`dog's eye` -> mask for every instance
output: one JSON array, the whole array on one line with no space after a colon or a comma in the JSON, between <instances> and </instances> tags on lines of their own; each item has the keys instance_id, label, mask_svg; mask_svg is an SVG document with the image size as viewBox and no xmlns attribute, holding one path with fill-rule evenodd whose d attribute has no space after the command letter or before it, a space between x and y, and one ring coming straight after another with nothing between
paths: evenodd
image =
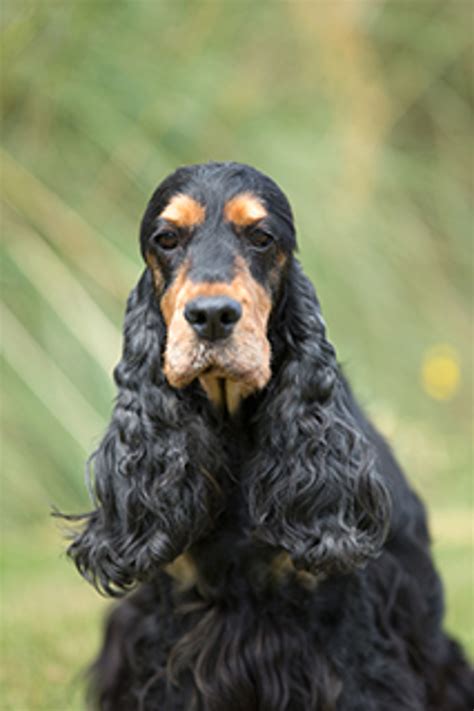
<instances>
[{"instance_id":1,"label":"dog's eye","mask_svg":"<svg viewBox=\"0 0 474 711\"><path fill-rule=\"evenodd\" d=\"M251 245L260 250L263 250L267 248L272 244L274 240L272 235L265 231L261 229L254 229L249 233L248 237Z\"/></svg>"},{"instance_id":2,"label":"dog's eye","mask_svg":"<svg viewBox=\"0 0 474 711\"><path fill-rule=\"evenodd\" d=\"M162 249L166 251L170 251L175 249L179 244L179 237L177 234L170 231L165 231L159 233L155 235L154 240L157 245Z\"/></svg>"}]
</instances>

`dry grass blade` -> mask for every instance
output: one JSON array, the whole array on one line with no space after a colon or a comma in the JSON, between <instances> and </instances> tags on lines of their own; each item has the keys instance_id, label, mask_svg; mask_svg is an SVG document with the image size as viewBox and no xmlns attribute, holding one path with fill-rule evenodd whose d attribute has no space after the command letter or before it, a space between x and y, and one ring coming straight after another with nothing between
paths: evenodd
<instances>
[{"instance_id":1,"label":"dry grass blade","mask_svg":"<svg viewBox=\"0 0 474 711\"><path fill-rule=\"evenodd\" d=\"M17 266L25 275L33 286L50 305L65 325L108 375L118 356L121 340L121 333L107 317L76 278L72 272L56 255L53 250L30 229L26 227L15 226L16 232L20 239L7 245L7 251Z\"/></svg>"},{"instance_id":2,"label":"dry grass blade","mask_svg":"<svg viewBox=\"0 0 474 711\"><path fill-rule=\"evenodd\" d=\"M2 182L7 203L31 220L58 248L68 258L72 257L80 270L116 298L123 301L129 284L136 280L138 270L137 265L97 232L77 213L62 201L60 197L49 189L29 171L18 163L10 154L0 148L0 155L4 177Z\"/></svg>"},{"instance_id":3,"label":"dry grass blade","mask_svg":"<svg viewBox=\"0 0 474 711\"><path fill-rule=\"evenodd\" d=\"M103 431L105 423L100 415L48 355L31 336L12 312L4 305L0 305L0 316L4 334L3 343L4 357L10 366L28 386L45 407L82 448L85 452L89 452L96 437Z\"/></svg>"}]
</instances>

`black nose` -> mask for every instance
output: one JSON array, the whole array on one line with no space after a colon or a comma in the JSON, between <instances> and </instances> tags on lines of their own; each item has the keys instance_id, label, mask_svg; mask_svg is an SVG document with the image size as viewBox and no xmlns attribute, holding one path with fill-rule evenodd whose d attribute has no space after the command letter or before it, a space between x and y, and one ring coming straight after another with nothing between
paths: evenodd
<instances>
[{"instance_id":1,"label":"black nose","mask_svg":"<svg viewBox=\"0 0 474 711\"><path fill-rule=\"evenodd\" d=\"M198 297L187 303L184 310L185 317L191 325L196 333L202 338L212 341L222 339L230 335L236 323L240 318L242 314L242 309L240 304L235 300L226 296L214 296L210 297Z\"/></svg>"}]
</instances>

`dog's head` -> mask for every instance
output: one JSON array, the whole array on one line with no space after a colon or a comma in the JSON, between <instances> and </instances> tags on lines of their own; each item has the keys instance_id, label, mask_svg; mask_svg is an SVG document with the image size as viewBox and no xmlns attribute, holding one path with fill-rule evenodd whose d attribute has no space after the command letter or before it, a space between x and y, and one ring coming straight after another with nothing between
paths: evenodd
<instances>
[{"instance_id":1,"label":"dog's head","mask_svg":"<svg viewBox=\"0 0 474 711\"><path fill-rule=\"evenodd\" d=\"M153 277L154 286L167 331L163 369L169 385L181 389L197 379L216 406L234 411L242 398L264 387L271 378L271 354L267 331L272 306L278 296L288 259L295 246L295 237L291 209L285 196L274 182L253 168L233 163L214 163L178 169L159 186L151 198L141 225L141 246L144 257Z\"/></svg>"},{"instance_id":2,"label":"dog's head","mask_svg":"<svg viewBox=\"0 0 474 711\"><path fill-rule=\"evenodd\" d=\"M82 573L111 595L149 577L213 530L227 504L226 494L238 480L243 504L248 511L241 535L289 556L296 565L310 572L351 570L379 552L387 531L389 505L386 489L376 469L374 454L336 361L334 349L328 341L316 294L294 257L295 235L290 205L274 182L251 167L233 163L215 163L179 168L153 194L141 224L141 248L147 266L127 303L122 358L114 373L119 393L108 431L93 458L95 508L68 550ZM243 444L236 476L224 438L234 426ZM243 418L233 418L226 430L216 412L234 414L251 394L255 399Z\"/></svg>"}]
</instances>

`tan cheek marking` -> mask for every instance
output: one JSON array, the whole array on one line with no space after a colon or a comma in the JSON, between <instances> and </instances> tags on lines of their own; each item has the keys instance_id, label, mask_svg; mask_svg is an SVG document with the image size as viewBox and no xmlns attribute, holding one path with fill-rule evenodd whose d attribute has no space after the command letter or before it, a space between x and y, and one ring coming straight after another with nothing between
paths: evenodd
<instances>
[{"instance_id":1,"label":"tan cheek marking","mask_svg":"<svg viewBox=\"0 0 474 711\"><path fill-rule=\"evenodd\" d=\"M256 196L249 192L245 192L236 196L227 202L224 208L224 214L225 218L240 227L246 227L257 221L262 219L267 216L267 211L262 203Z\"/></svg>"},{"instance_id":2,"label":"tan cheek marking","mask_svg":"<svg viewBox=\"0 0 474 711\"><path fill-rule=\"evenodd\" d=\"M236 259L236 266L238 270L237 276L232 283L234 287L237 298L243 306L247 306L249 310L248 316L251 321L257 321L260 328L266 328L267 320L271 310L271 300L266 290L252 277L244 260L241 256ZM244 313L244 323L247 320ZM252 322L248 325L252 328Z\"/></svg>"},{"instance_id":3,"label":"tan cheek marking","mask_svg":"<svg viewBox=\"0 0 474 711\"><path fill-rule=\"evenodd\" d=\"M148 251L145 256L146 257L146 261L151 271L156 291L159 295L163 292L164 286L164 279L160 268L157 260L154 254Z\"/></svg>"},{"instance_id":4,"label":"tan cheek marking","mask_svg":"<svg viewBox=\"0 0 474 711\"><path fill-rule=\"evenodd\" d=\"M179 227L192 227L203 223L204 221L206 212L204 207L197 201L188 195L181 193L177 193L170 201L160 215L161 218L173 223Z\"/></svg>"},{"instance_id":5,"label":"tan cheek marking","mask_svg":"<svg viewBox=\"0 0 474 711\"><path fill-rule=\"evenodd\" d=\"M188 268L187 261L181 265L173 282L166 292L161 300L160 306L166 325L169 327L172 318L175 312L177 303L182 293L184 285L185 285Z\"/></svg>"}]
</instances>

